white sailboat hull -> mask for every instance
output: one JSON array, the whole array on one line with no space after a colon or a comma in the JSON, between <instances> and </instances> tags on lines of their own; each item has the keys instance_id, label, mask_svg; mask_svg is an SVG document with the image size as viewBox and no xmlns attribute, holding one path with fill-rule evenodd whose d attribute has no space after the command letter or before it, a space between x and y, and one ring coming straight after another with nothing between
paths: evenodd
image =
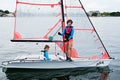
<instances>
[{"instance_id":1,"label":"white sailboat hull","mask_svg":"<svg viewBox=\"0 0 120 80\"><path fill-rule=\"evenodd\" d=\"M11 68L17 68L32 69L58 69L73 68L88 67L103 67L108 66L111 60L112 59L100 59L98 60L75 60L71 62L67 61L42 61L38 60L34 61L28 61L14 62L9 62L5 65L4 63L3 66L3 67L8 69Z\"/></svg>"}]
</instances>

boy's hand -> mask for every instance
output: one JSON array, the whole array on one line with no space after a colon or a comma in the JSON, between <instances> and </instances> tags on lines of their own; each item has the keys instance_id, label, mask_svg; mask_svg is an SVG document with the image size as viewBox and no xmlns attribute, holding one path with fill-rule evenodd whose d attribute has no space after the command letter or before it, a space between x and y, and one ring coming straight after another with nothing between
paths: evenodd
<instances>
[{"instance_id":1,"label":"boy's hand","mask_svg":"<svg viewBox=\"0 0 120 80\"><path fill-rule=\"evenodd\" d=\"M69 40L70 39L66 39L65 41L64 39L64 42L68 42Z\"/></svg>"},{"instance_id":2,"label":"boy's hand","mask_svg":"<svg viewBox=\"0 0 120 80\"><path fill-rule=\"evenodd\" d=\"M61 35L60 31L59 33L58 31L58 35Z\"/></svg>"},{"instance_id":3,"label":"boy's hand","mask_svg":"<svg viewBox=\"0 0 120 80\"><path fill-rule=\"evenodd\" d=\"M69 41L69 39L66 39L66 41Z\"/></svg>"}]
</instances>

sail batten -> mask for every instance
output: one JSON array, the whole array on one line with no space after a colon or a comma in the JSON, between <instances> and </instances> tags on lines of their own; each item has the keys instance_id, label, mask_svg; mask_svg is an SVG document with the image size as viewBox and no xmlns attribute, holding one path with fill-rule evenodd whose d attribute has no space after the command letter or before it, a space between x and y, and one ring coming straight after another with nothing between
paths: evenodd
<instances>
[{"instance_id":1,"label":"sail batten","mask_svg":"<svg viewBox=\"0 0 120 80\"><path fill-rule=\"evenodd\" d=\"M34 3L24 2L20 2L20 1L16 3L21 4L25 4L29 5L33 5L37 6L35 5L40 6L49 6L53 7L56 6L60 6L60 4L59 3L53 4L40 4Z\"/></svg>"},{"instance_id":2,"label":"sail batten","mask_svg":"<svg viewBox=\"0 0 120 80\"><path fill-rule=\"evenodd\" d=\"M55 42L62 42L64 41L56 40L43 40L39 39L41 40L33 39L17 39L19 40L15 39L17 40L10 40L13 42L52 42L50 43Z\"/></svg>"},{"instance_id":3,"label":"sail batten","mask_svg":"<svg viewBox=\"0 0 120 80\"><path fill-rule=\"evenodd\" d=\"M65 6L65 8L84 8L81 6Z\"/></svg>"}]
</instances>

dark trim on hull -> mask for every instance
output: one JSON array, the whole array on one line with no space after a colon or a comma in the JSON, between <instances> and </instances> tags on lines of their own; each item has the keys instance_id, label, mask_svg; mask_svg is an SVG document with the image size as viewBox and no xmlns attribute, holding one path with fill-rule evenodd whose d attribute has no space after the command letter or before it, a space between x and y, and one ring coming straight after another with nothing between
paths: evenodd
<instances>
[{"instance_id":1,"label":"dark trim on hull","mask_svg":"<svg viewBox=\"0 0 120 80\"><path fill-rule=\"evenodd\" d=\"M81 70L85 70L88 69L97 71L94 69L107 69L105 68L109 69L109 66L104 66L106 67L80 67L72 68L68 68L58 69L60 68L56 69L35 69L21 68L7 68L3 67L2 69L6 69L6 71L3 70L3 72L29 72L33 71L37 72L41 72L44 71L42 72L51 71L68 71Z\"/></svg>"}]
</instances>

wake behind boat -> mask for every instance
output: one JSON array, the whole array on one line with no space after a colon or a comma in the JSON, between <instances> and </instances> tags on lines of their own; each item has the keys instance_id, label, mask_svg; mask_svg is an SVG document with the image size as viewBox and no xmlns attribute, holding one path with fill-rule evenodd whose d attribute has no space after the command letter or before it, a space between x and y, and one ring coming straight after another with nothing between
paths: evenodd
<instances>
[{"instance_id":1,"label":"wake behind boat","mask_svg":"<svg viewBox=\"0 0 120 80\"><path fill-rule=\"evenodd\" d=\"M80 0L28 0L16 0L16 7L15 14L16 14L15 18L14 29L14 33L12 42L26 42L31 43L33 42L38 44L41 43L40 45L45 46L43 45L52 43L56 46L52 46L50 47L54 48L55 53L49 54L51 59L52 60L48 61L43 57L42 58L40 57L44 55L36 55L26 56L19 58L18 58L14 60L6 61L2 62L3 68L12 69L16 68L19 69L23 68L26 69L62 69L71 68L90 67L99 67L108 66L111 60L112 60L109 54L95 28L87 14ZM57 33L62 32L65 26L66 26L65 23L68 19L72 19L74 22L75 36L74 34L73 46L71 54L72 61L66 61L65 52L65 46L64 37L60 37ZM50 50L53 51L53 49Z\"/></svg>"}]
</instances>

